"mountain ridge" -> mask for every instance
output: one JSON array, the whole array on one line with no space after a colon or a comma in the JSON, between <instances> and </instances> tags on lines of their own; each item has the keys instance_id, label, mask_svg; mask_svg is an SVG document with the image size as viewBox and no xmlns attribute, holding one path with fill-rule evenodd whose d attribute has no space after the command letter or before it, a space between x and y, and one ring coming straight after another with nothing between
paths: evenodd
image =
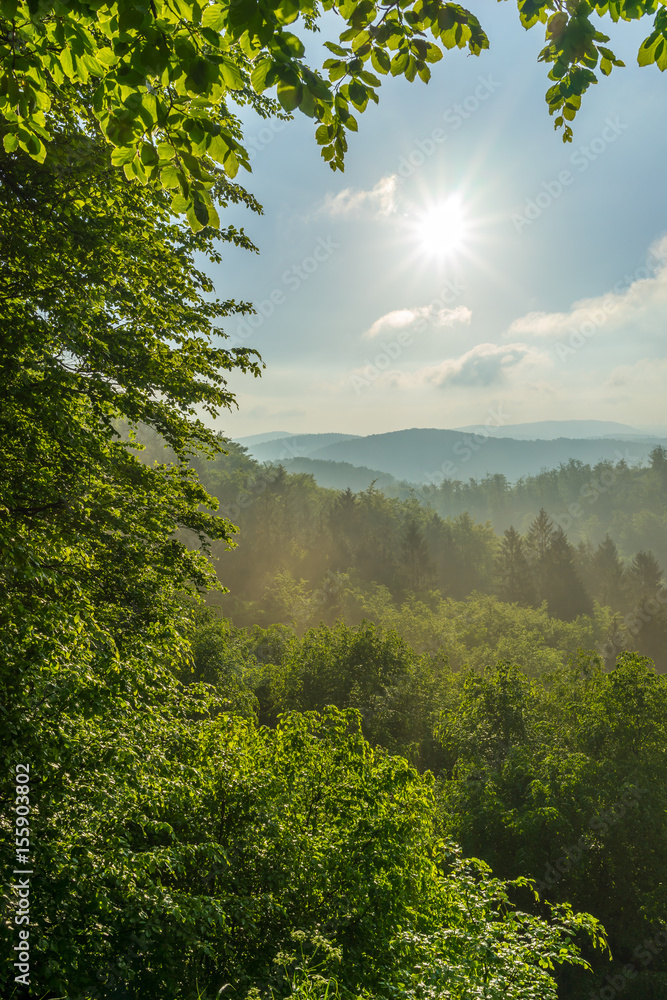
<instances>
[{"instance_id":1,"label":"mountain ridge","mask_svg":"<svg viewBox=\"0 0 667 1000\"><path fill-rule=\"evenodd\" d=\"M630 465L645 464L655 444L667 444L667 439L638 434L630 438L602 436L590 438L525 439L486 435L473 431L430 428L410 428L362 436L336 434L295 435L264 442L248 448L250 454L258 461L277 463L306 458L320 462L345 463L358 469L386 474L398 480L419 484L440 482L444 478L465 480L499 474L512 481L566 464L572 459L595 467L600 461L616 463L623 459ZM345 470L340 470L341 478L335 485L346 489ZM331 482L330 470L318 469Z\"/></svg>"}]
</instances>

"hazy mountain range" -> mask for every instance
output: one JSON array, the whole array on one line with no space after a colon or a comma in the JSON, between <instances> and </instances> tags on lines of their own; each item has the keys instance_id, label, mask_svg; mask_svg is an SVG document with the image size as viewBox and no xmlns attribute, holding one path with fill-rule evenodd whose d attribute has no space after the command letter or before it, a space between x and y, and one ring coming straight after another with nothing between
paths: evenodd
<instances>
[{"instance_id":1,"label":"hazy mountain range","mask_svg":"<svg viewBox=\"0 0 667 1000\"><path fill-rule=\"evenodd\" d=\"M573 459L592 465L605 460L616 462L623 458L630 465L645 463L656 444L667 444L667 437L615 422L569 420L510 425L498 428L475 427L453 429L419 428L362 436L331 433L290 435L278 431L238 439L259 462L282 463L289 471L310 472L322 486L362 490L375 477L379 488L392 482L388 477L415 483L439 482L444 478L467 480L501 472L511 481L552 468Z\"/></svg>"}]
</instances>

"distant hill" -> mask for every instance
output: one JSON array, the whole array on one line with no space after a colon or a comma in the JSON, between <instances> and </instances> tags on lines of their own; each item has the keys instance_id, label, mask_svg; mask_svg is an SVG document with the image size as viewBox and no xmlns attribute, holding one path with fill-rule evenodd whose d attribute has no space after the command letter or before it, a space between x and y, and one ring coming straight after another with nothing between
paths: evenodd
<instances>
[{"instance_id":1,"label":"distant hill","mask_svg":"<svg viewBox=\"0 0 667 1000\"><path fill-rule=\"evenodd\" d=\"M511 438L521 440L554 440L559 438L578 439L641 437L647 437L640 430L632 426L612 421L590 420L552 420L499 426L473 425L456 428L454 430L465 432L476 432L496 438Z\"/></svg>"},{"instance_id":2,"label":"distant hill","mask_svg":"<svg viewBox=\"0 0 667 1000\"><path fill-rule=\"evenodd\" d=\"M286 438L291 436L289 432L283 431L273 431L264 433L247 436L237 439L237 443L245 447L251 447L273 440Z\"/></svg>"},{"instance_id":3,"label":"distant hill","mask_svg":"<svg viewBox=\"0 0 667 1000\"><path fill-rule=\"evenodd\" d=\"M378 490L391 493L400 492L400 485L394 477L386 473L372 469L354 466L348 463L325 461L306 458L296 458L280 462L289 473L304 473L312 475L320 487L343 490L349 488L355 493L365 491L373 482ZM409 492L406 486L405 493Z\"/></svg>"},{"instance_id":4,"label":"distant hill","mask_svg":"<svg viewBox=\"0 0 667 1000\"><path fill-rule=\"evenodd\" d=\"M342 463L371 472L375 470L412 483L434 483L446 478L466 480L501 473L510 481L556 467L572 459L593 465L604 460L616 462L623 458L631 465L645 462L656 443L667 443L666 439L633 437L632 440L601 436L590 439L564 438L535 440L485 436L472 432L422 428L359 437L350 435L330 434L295 436L265 442L248 449L257 460L286 463L291 460L305 457L322 462ZM337 488L345 488L349 472L337 480L332 469L330 483ZM325 471L318 468L316 479L325 476Z\"/></svg>"},{"instance_id":5,"label":"distant hill","mask_svg":"<svg viewBox=\"0 0 667 1000\"><path fill-rule=\"evenodd\" d=\"M242 439L238 442L249 448L250 454L259 461L283 461L294 458L311 456L313 452L329 445L355 439L355 435L335 433L288 435L254 444L250 443L248 438Z\"/></svg>"}]
</instances>

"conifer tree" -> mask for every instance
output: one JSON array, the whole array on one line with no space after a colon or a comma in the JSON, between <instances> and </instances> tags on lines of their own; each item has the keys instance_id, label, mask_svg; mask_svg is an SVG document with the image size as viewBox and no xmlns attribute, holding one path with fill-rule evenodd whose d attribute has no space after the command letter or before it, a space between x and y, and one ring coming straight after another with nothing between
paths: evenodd
<instances>
[{"instance_id":1,"label":"conifer tree","mask_svg":"<svg viewBox=\"0 0 667 1000\"><path fill-rule=\"evenodd\" d=\"M422 590L435 582L435 567L429 553L428 545L423 533L416 520L411 519L406 527L401 550L401 564L406 587L413 592Z\"/></svg>"},{"instance_id":2,"label":"conifer tree","mask_svg":"<svg viewBox=\"0 0 667 1000\"><path fill-rule=\"evenodd\" d=\"M663 587L662 581L663 573L655 557L651 551L640 551L635 556L628 570L629 583L634 599L638 600L649 596L654 597Z\"/></svg>"},{"instance_id":3,"label":"conifer tree","mask_svg":"<svg viewBox=\"0 0 667 1000\"><path fill-rule=\"evenodd\" d=\"M559 527L552 534L550 542L544 558L544 595L550 613L556 617L568 621L572 620L582 614L592 614L593 608L591 599L576 569L574 547L570 544L564 531Z\"/></svg>"},{"instance_id":4,"label":"conifer tree","mask_svg":"<svg viewBox=\"0 0 667 1000\"><path fill-rule=\"evenodd\" d=\"M615 544L608 534L595 552L593 559L592 572L594 582L593 591L596 597L601 603L617 610L624 606L626 585L626 574Z\"/></svg>"},{"instance_id":5,"label":"conifer tree","mask_svg":"<svg viewBox=\"0 0 667 1000\"><path fill-rule=\"evenodd\" d=\"M498 589L499 595L503 600L527 606L534 602L535 594L529 567L524 548L523 539L512 525L504 533L500 551L496 561L496 570L498 577Z\"/></svg>"},{"instance_id":6,"label":"conifer tree","mask_svg":"<svg viewBox=\"0 0 667 1000\"><path fill-rule=\"evenodd\" d=\"M532 572L533 584L539 602L544 599L545 583L545 564L546 556L553 534L553 523L543 507L541 508L538 515L532 522L526 535L526 555Z\"/></svg>"}]
</instances>

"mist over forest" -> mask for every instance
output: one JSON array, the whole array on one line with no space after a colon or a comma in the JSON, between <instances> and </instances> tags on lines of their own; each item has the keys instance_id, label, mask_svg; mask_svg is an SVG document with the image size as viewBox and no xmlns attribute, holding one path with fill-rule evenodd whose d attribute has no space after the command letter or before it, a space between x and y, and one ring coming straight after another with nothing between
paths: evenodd
<instances>
[{"instance_id":1,"label":"mist over forest","mask_svg":"<svg viewBox=\"0 0 667 1000\"><path fill-rule=\"evenodd\" d=\"M629 465L644 464L654 446L667 443L667 439L635 432L620 436L607 433L591 440L580 434L576 438L563 435L550 439L526 437L526 428L516 428L525 435L515 439L506 434L500 435L502 427L495 425L464 432L432 429L414 429L360 437L332 434L294 435L263 441L246 443L251 456L261 462L301 463L299 471L312 471L316 478L339 464L370 468L377 474L417 484L440 482L443 478L465 480L492 475L503 475L511 482L569 462L593 465L606 461L624 461ZM599 422L601 430L606 427L605 422Z\"/></svg>"},{"instance_id":2,"label":"mist over forest","mask_svg":"<svg viewBox=\"0 0 667 1000\"><path fill-rule=\"evenodd\" d=\"M661 126L667 58L667 5L656 0L525 0L470 9L445 0L0 0L0 999L22 1000L667 1000L667 945L667 224L663 209L667 132Z\"/></svg>"},{"instance_id":3,"label":"mist over forest","mask_svg":"<svg viewBox=\"0 0 667 1000\"><path fill-rule=\"evenodd\" d=\"M653 656L664 670L664 608L646 616L645 603L661 599L666 551L667 451L655 445L645 466L630 467L624 459L588 466L576 460L512 484L500 474L466 482L447 479L422 489L406 486L393 498L373 484L361 491L323 489L307 474L288 474L281 465L258 465L242 447L229 443L227 455L197 467L201 478L224 512L239 525L237 548L228 553L214 548L219 574L231 593L221 601L229 615L240 622L315 624L318 614L330 623L341 613L348 620L361 620L373 601L399 607L408 599L421 601L434 614L440 602L484 595L525 608L544 608L554 618L568 622L613 611L596 644L607 649L636 648Z\"/></svg>"}]
</instances>

